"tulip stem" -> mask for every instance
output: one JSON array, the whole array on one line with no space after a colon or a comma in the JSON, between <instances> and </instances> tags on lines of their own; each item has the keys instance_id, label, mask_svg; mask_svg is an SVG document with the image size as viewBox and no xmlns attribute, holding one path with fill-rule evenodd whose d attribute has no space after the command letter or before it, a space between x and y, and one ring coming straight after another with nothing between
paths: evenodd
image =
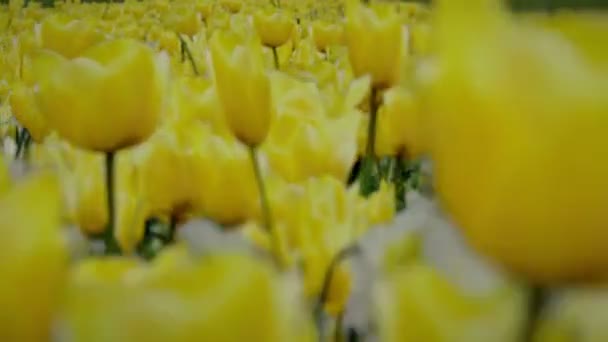
<instances>
[{"instance_id":1,"label":"tulip stem","mask_svg":"<svg viewBox=\"0 0 608 342\"><path fill-rule=\"evenodd\" d=\"M276 47L272 47L271 49L272 49L274 60L275 67L278 71L280 69L280 65L279 60L277 49Z\"/></svg>"},{"instance_id":2,"label":"tulip stem","mask_svg":"<svg viewBox=\"0 0 608 342\"><path fill-rule=\"evenodd\" d=\"M182 56L182 63L185 59L185 57L187 57L192 67L193 71L196 76L199 76L199 71L190 49L189 48L184 38L178 33L178 37L180 41L181 52Z\"/></svg>"},{"instance_id":3,"label":"tulip stem","mask_svg":"<svg viewBox=\"0 0 608 342\"><path fill-rule=\"evenodd\" d=\"M331 261L324 276L322 288L317 301L315 309L315 316L319 334L323 335L323 318L324 308L329 299L329 296L334 275L341 262L356 254L360 253L360 247L356 244L345 247L337 253ZM322 335L319 340L324 340Z\"/></svg>"},{"instance_id":4,"label":"tulip stem","mask_svg":"<svg viewBox=\"0 0 608 342\"><path fill-rule=\"evenodd\" d=\"M115 152L106 152L105 157L105 175L107 195L108 219L108 226L104 234L105 250L105 254L110 255L116 255L121 253L120 248L115 238L115 207L114 198L115 176Z\"/></svg>"},{"instance_id":5,"label":"tulip stem","mask_svg":"<svg viewBox=\"0 0 608 342\"><path fill-rule=\"evenodd\" d=\"M533 341L535 332L538 327L539 321L541 317L544 308L548 299L548 293L547 289L537 285L534 285L530 290L528 302L528 316L524 327L523 334L523 341L528 342Z\"/></svg>"},{"instance_id":6,"label":"tulip stem","mask_svg":"<svg viewBox=\"0 0 608 342\"><path fill-rule=\"evenodd\" d=\"M255 146L249 146L250 155L259 192L264 225L270 237L272 247L275 260L279 266L280 264L279 260L280 252L278 238L274 229L274 225L272 219L270 206L259 164L258 151Z\"/></svg>"},{"instance_id":7,"label":"tulip stem","mask_svg":"<svg viewBox=\"0 0 608 342\"><path fill-rule=\"evenodd\" d=\"M375 159L375 151L376 133L377 119L378 103L376 98L377 96L377 88L372 87L370 92L369 105L370 116L368 126L368 130L366 150L367 157L370 158Z\"/></svg>"}]
</instances>

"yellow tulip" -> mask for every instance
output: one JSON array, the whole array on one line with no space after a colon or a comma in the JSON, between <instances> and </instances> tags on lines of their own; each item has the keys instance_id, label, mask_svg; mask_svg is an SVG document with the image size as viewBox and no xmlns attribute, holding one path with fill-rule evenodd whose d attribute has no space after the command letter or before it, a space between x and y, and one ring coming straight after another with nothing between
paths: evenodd
<instances>
[{"instance_id":1,"label":"yellow tulip","mask_svg":"<svg viewBox=\"0 0 608 342\"><path fill-rule=\"evenodd\" d=\"M386 144L387 154L393 156L397 155L411 158L415 158L421 154L423 147L419 146L423 139L420 131L422 126L417 102L412 93L401 87L395 87L386 91L383 95L383 105L380 110L378 116L378 131L381 132L378 136L377 145Z\"/></svg>"},{"instance_id":2,"label":"yellow tulip","mask_svg":"<svg viewBox=\"0 0 608 342\"><path fill-rule=\"evenodd\" d=\"M429 266L418 264L412 264L389 275L376 288L376 302L380 335L382 341L495 341L518 341L521 323L524 317L525 297L522 292L512 288L500 288L489 294L475 295L468 293L447 281L443 276Z\"/></svg>"},{"instance_id":3,"label":"yellow tulip","mask_svg":"<svg viewBox=\"0 0 608 342\"><path fill-rule=\"evenodd\" d=\"M196 211L201 213L219 223L229 225L237 224L244 221L251 216L258 206L258 194L253 170L249 156L246 149L236 141L211 134L195 153L193 160L193 170L198 181L194 196L194 207Z\"/></svg>"},{"instance_id":4,"label":"yellow tulip","mask_svg":"<svg viewBox=\"0 0 608 342\"><path fill-rule=\"evenodd\" d=\"M171 12L165 20L166 21L165 25L169 28L178 33L190 36L194 36L196 34L201 30L202 26L202 22L198 16L198 13L194 9L189 7L184 6L182 7L178 7Z\"/></svg>"},{"instance_id":5,"label":"yellow tulip","mask_svg":"<svg viewBox=\"0 0 608 342\"><path fill-rule=\"evenodd\" d=\"M76 221L81 229L88 234L97 234L101 233L105 230L108 223L108 213L106 201L106 189L105 184L103 159L101 155L84 151L75 151L76 157L76 164L70 176L75 181L76 205L75 209Z\"/></svg>"},{"instance_id":6,"label":"yellow tulip","mask_svg":"<svg viewBox=\"0 0 608 342\"><path fill-rule=\"evenodd\" d=\"M22 84L16 84L13 89L9 99L12 108L12 112L15 117L23 127L27 128L33 140L38 143L42 142L49 133L50 129L45 118L39 110L34 97L33 89L29 88Z\"/></svg>"},{"instance_id":7,"label":"yellow tulip","mask_svg":"<svg viewBox=\"0 0 608 342\"><path fill-rule=\"evenodd\" d=\"M512 270L523 274L536 281L547 282L605 277L608 269L608 254L602 242L608 238L604 207L608 200L608 179L604 176L608 171L608 145L602 142L608 132L608 107L606 70L594 63L591 55L608 57L608 48L590 43L606 35L608 30L585 30L576 38L525 23L516 26L509 14L496 3L472 2L465 12L447 0L439 5L436 24L438 48L438 79L429 80L427 98L431 111L427 121L431 139L428 145L434 164L436 186L445 207L465 233L472 245Z\"/></svg>"},{"instance_id":8,"label":"yellow tulip","mask_svg":"<svg viewBox=\"0 0 608 342\"><path fill-rule=\"evenodd\" d=\"M117 197L116 232L115 230L116 239L122 251L126 253L132 253L144 236L145 226L146 219L150 217L152 212L149 205L140 171L135 162L134 151L124 152L119 155L117 169L117 186L118 192Z\"/></svg>"},{"instance_id":9,"label":"yellow tulip","mask_svg":"<svg viewBox=\"0 0 608 342\"><path fill-rule=\"evenodd\" d=\"M186 154L186 146L181 145L175 132L175 128L168 127L159 130L137 151L138 165L148 207L152 215L179 215L190 208L192 200L190 191L193 179Z\"/></svg>"},{"instance_id":10,"label":"yellow tulip","mask_svg":"<svg viewBox=\"0 0 608 342\"><path fill-rule=\"evenodd\" d=\"M292 18L284 12L280 11L276 11L272 13L267 13L263 11L259 11L254 14L254 23L258 34L263 44L269 47L273 47L275 48L285 44L290 38L295 27L295 24Z\"/></svg>"},{"instance_id":11,"label":"yellow tulip","mask_svg":"<svg viewBox=\"0 0 608 342\"><path fill-rule=\"evenodd\" d=\"M219 100L216 89L211 81L200 77L183 77L178 80L176 88L178 93L175 97L176 101L176 113L181 121L187 122L194 120L199 120L210 125L215 133L219 135L229 137L231 133L224 117L220 101Z\"/></svg>"},{"instance_id":12,"label":"yellow tulip","mask_svg":"<svg viewBox=\"0 0 608 342\"><path fill-rule=\"evenodd\" d=\"M130 40L115 40L97 45L85 52L81 58L70 61L46 52L37 59L54 60L40 77L38 97L39 108L48 120L49 125L63 137L78 146L92 150L108 152L138 144L154 132L163 108L164 76L159 61L149 48L142 43Z\"/></svg>"},{"instance_id":13,"label":"yellow tulip","mask_svg":"<svg viewBox=\"0 0 608 342\"><path fill-rule=\"evenodd\" d=\"M349 54L350 61L355 75L360 76L368 74L372 77L372 85L377 88L384 88L392 86L398 81L401 59L402 28L399 18L393 7L386 4L380 4L370 8L366 7L356 0L347 1L345 33Z\"/></svg>"},{"instance_id":14,"label":"yellow tulip","mask_svg":"<svg viewBox=\"0 0 608 342\"><path fill-rule=\"evenodd\" d=\"M315 21L312 25L312 35L316 46L318 50L326 52L329 47L335 45L342 44L344 37L343 27L338 24L328 23L319 21Z\"/></svg>"},{"instance_id":15,"label":"yellow tulip","mask_svg":"<svg viewBox=\"0 0 608 342\"><path fill-rule=\"evenodd\" d=\"M50 16L42 22L40 29L40 34L42 47L46 49L52 50L62 55L67 58L74 58L80 56L86 49L103 40L103 35L99 32L88 22L84 20L74 20L58 16Z\"/></svg>"},{"instance_id":16,"label":"yellow tulip","mask_svg":"<svg viewBox=\"0 0 608 342\"><path fill-rule=\"evenodd\" d=\"M151 267L135 266L132 262L108 259L98 260L90 269L111 274L82 278L82 270L76 272L70 281L63 311L62 324L58 329L75 340L98 341L202 341L239 341L243 340L268 341L312 341L313 337L310 322L301 312L301 305L287 296L292 295L291 284L282 279L267 265L248 257L228 255L210 256L199 261L183 262L165 262L167 258L162 255ZM130 302L127 311L124 305L125 301ZM120 329L110 329L106 327L120 327ZM167 316L168 308L173 313ZM155 329L149 329L152 323Z\"/></svg>"},{"instance_id":17,"label":"yellow tulip","mask_svg":"<svg viewBox=\"0 0 608 342\"><path fill-rule=\"evenodd\" d=\"M5 245L0 250L0 273L2 277L0 284L0 305L4 310L0 316L0 339L4 341L45 341L51 339L52 319L57 306L56 302L60 295L67 263L67 255L59 227L60 219L59 189L56 178L50 174L33 175L15 185L6 193L0 196L0 229Z\"/></svg>"},{"instance_id":18,"label":"yellow tulip","mask_svg":"<svg viewBox=\"0 0 608 342\"><path fill-rule=\"evenodd\" d=\"M357 193L347 190L344 183L331 177L311 178L299 185L277 182L269 183L270 204L273 209L273 216L280 245L285 248L284 255L278 256L286 266L292 266L298 261L304 264L304 292L308 299L316 300L320 294L328 268L337 254L350 245L367 230L369 226L366 220L366 214L359 207L360 199ZM325 307L328 312L335 315L341 312L350 293L351 283L350 274L343 264L337 266L335 279L333 279ZM248 226L245 234L262 248L270 249L270 243L267 235L260 234L260 226ZM261 213L257 213L256 217L261 219Z\"/></svg>"},{"instance_id":19,"label":"yellow tulip","mask_svg":"<svg viewBox=\"0 0 608 342\"><path fill-rule=\"evenodd\" d=\"M236 35L224 32L217 32L212 38L210 46L217 92L222 104L228 124L234 134L239 140L248 145L253 146L261 144L266 137L271 123L271 102L270 83L263 62L261 47L253 41L242 42Z\"/></svg>"}]
</instances>

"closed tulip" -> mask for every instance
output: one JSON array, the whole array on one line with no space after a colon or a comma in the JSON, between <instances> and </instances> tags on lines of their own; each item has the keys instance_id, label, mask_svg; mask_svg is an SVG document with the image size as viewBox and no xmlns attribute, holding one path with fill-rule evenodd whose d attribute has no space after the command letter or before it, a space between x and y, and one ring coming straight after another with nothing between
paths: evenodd
<instances>
[{"instance_id":1,"label":"closed tulip","mask_svg":"<svg viewBox=\"0 0 608 342\"><path fill-rule=\"evenodd\" d=\"M278 11L272 13L268 13L261 11L254 13L254 23L258 34L263 44L269 47L273 47L275 48L285 44L290 38L295 27L295 24L292 18L284 12Z\"/></svg>"},{"instance_id":2,"label":"closed tulip","mask_svg":"<svg viewBox=\"0 0 608 342\"><path fill-rule=\"evenodd\" d=\"M355 75L360 76L368 74L372 77L372 85L377 88L384 88L392 86L398 81L401 59L401 52L402 30L399 16L394 11L394 7L387 4L377 4L379 6L367 7L356 0L347 2L345 32L346 40L349 51L349 58Z\"/></svg>"},{"instance_id":3,"label":"closed tulip","mask_svg":"<svg viewBox=\"0 0 608 342\"><path fill-rule=\"evenodd\" d=\"M224 32L216 32L211 41L211 53L217 92L223 107L228 124L234 135L241 141L250 146L256 146L262 143L268 133L271 121L271 102L270 83L264 66L261 47L253 41L243 41L236 35Z\"/></svg>"},{"instance_id":4,"label":"closed tulip","mask_svg":"<svg viewBox=\"0 0 608 342\"><path fill-rule=\"evenodd\" d=\"M51 127L67 140L78 146L97 151L110 152L140 143L153 133L163 109L164 75L158 59L149 48L142 43L130 40L114 40L97 45L86 51L80 59L68 60L47 52L38 57L38 63L50 60L44 74L40 76L39 91L37 95L39 107Z\"/></svg>"},{"instance_id":5,"label":"closed tulip","mask_svg":"<svg viewBox=\"0 0 608 342\"><path fill-rule=\"evenodd\" d=\"M312 25L312 35L316 46L319 51L326 51L328 47L335 45L342 44L344 39L344 33L342 25L318 21L314 21Z\"/></svg>"}]
</instances>

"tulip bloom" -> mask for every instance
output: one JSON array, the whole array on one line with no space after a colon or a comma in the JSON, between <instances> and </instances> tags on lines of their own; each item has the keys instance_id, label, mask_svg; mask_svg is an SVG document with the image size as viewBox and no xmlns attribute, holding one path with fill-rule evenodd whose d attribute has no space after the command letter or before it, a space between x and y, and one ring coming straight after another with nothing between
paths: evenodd
<instances>
[{"instance_id":1,"label":"tulip bloom","mask_svg":"<svg viewBox=\"0 0 608 342\"><path fill-rule=\"evenodd\" d=\"M163 107L163 76L159 62L151 50L142 43L130 40L114 40L97 45L86 51L81 58L69 60L49 52L43 52L34 63L46 63L43 75L39 75L39 90L37 97L39 107L51 127L67 140L80 147L101 152L111 152L137 144L146 139L155 129Z\"/></svg>"},{"instance_id":2,"label":"tulip bloom","mask_svg":"<svg viewBox=\"0 0 608 342\"><path fill-rule=\"evenodd\" d=\"M228 123L234 135L241 141L250 146L257 146L263 142L269 130L271 119L271 102L270 83L264 65L261 47L253 41L244 42L235 35L225 32L218 32L211 39L211 53L217 90Z\"/></svg>"},{"instance_id":3,"label":"tulip bloom","mask_svg":"<svg viewBox=\"0 0 608 342\"><path fill-rule=\"evenodd\" d=\"M367 7L363 5L357 0L347 2L345 32L347 45L349 50L349 57L355 76L370 75L372 79L372 85L376 88L383 88L392 86L397 82L401 64L402 30L398 14L394 10L394 6L382 5Z\"/></svg>"}]
</instances>

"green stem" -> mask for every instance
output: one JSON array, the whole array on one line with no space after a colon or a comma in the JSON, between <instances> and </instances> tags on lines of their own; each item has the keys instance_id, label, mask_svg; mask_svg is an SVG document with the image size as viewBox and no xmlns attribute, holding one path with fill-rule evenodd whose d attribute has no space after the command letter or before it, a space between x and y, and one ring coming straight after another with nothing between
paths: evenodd
<instances>
[{"instance_id":1,"label":"green stem","mask_svg":"<svg viewBox=\"0 0 608 342\"><path fill-rule=\"evenodd\" d=\"M280 65L279 60L277 49L276 47L272 47L272 49L274 60L275 67L278 71L280 69Z\"/></svg>"},{"instance_id":2,"label":"green stem","mask_svg":"<svg viewBox=\"0 0 608 342\"><path fill-rule=\"evenodd\" d=\"M528 303L528 315L526 323L524 328L523 335L523 342L529 342L533 341L535 332L538 327L539 322L544 308L548 298L548 293L547 289L540 286L535 285L530 289L530 293Z\"/></svg>"},{"instance_id":3,"label":"green stem","mask_svg":"<svg viewBox=\"0 0 608 342\"><path fill-rule=\"evenodd\" d=\"M108 226L105 232L104 237L106 248L105 253L109 255L121 254L120 248L115 238L115 205L114 201L115 179L115 152L106 152L105 157L105 178L107 198L108 218Z\"/></svg>"},{"instance_id":4,"label":"green stem","mask_svg":"<svg viewBox=\"0 0 608 342\"><path fill-rule=\"evenodd\" d=\"M325 305L329 299L329 296L334 275L338 266L345 260L354 255L358 254L360 251L359 245L353 244L339 251L337 255L332 260L325 274L321 291L316 304L315 311L316 321L319 333L322 337L323 334L322 329L323 324L322 324L324 309Z\"/></svg>"},{"instance_id":5,"label":"green stem","mask_svg":"<svg viewBox=\"0 0 608 342\"><path fill-rule=\"evenodd\" d=\"M366 150L366 154L368 158L375 159L375 151L376 133L377 119L378 103L376 99L377 95L377 91L373 86L371 89L369 102L370 118L369 118Z\"/></svg>"},{"instance_id":6,"label":"green stem","mask_svg":"<svg viewBox=\"0 0 608 342\"><path fill-rule=\"evenodd\" d=\"M196 76L199 76L199 71L190 49L189 48L186 41L184 40L182 36L178 33L178 37L180 41L181 50L182 56L182 63L185 59L185 57L187 57L192 67L193 71Z\"/></svg>"},{"instance_id":7,"label":"green stem","mask_svg":"<svg viewBox=\"0 0 608 342\"><path fill-rule=\"evenodd\" d=\"M274 228L269 202L259 164L258 151L255 146L249 146L250 157L253 165L255 177L259 192L264 225L270 237L271 245L274 257L278 265L280 265L279 257L280 255L279 241Z\"/></svg>"},{"instance_id":8,"label":"green stem","mask_svg":"<svg viewBox=\"0 0 608 342\"><path fill-rule=\"evenodd\" d=\"M171 215L170 217L168 229L168 234L167 243L173 243L175 240L175 234L177 226L177 215Z\"/></svg>"}]
</instances>

